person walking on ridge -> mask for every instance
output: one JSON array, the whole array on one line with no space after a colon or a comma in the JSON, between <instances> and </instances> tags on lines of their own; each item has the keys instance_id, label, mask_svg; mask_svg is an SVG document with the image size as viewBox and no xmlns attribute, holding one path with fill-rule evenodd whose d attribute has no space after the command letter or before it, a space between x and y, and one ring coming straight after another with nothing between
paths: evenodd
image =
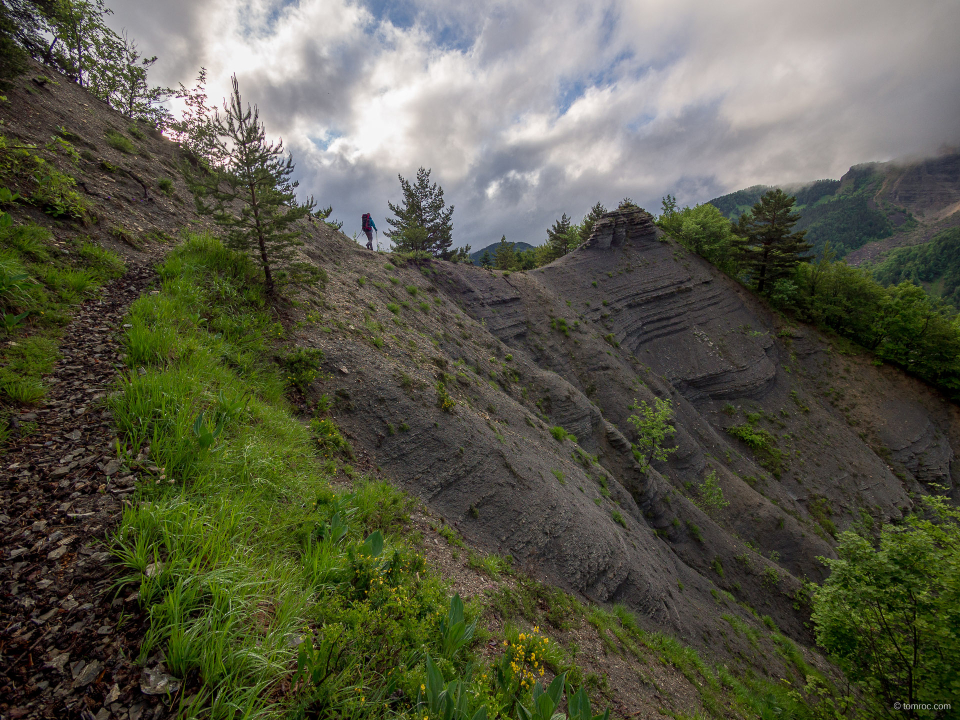
<instances>
[{"instance_id":1,"label":"person walking on ridge","mask_svg":"<svg viewBox=\"0 0 960 720\"><path fill-rule=\"evenodd\" d=\"M364 213L362 216L362 229L367 238L367 247L369 250L373 250L373 231L378 231L370 213Z\"/></svg>"}]
</instances>

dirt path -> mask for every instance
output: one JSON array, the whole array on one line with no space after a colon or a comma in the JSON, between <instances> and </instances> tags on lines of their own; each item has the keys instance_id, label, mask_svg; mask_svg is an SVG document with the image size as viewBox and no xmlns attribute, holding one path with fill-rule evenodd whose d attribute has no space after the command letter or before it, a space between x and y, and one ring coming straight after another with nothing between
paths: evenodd
<instances>
[{"instance_id":1,"label":"dirt path","mask_svg":"<svg viewBox=\"0 0 960 720\"><path fill-rule=\"evenodd\" d=\"M82 304L63 337L60 360L50 378L48 399L41 408L20 414L21 439L13 441L13 448L0 462L0 720L27 718L82 718L86 720L147 720L167 714L158 697L145 696L140 688L140 670L134 666L145 623L135 596L129 590L116 597L112 587L118 573L111 565L105 542L134 491L137 475L118 461L112 420L102 401L122 367L120 337L124 315L132 302L149 288L155 274L150 265L131 266L125 276L107 285L99 296Z\"/></svg>"}]
</instances>

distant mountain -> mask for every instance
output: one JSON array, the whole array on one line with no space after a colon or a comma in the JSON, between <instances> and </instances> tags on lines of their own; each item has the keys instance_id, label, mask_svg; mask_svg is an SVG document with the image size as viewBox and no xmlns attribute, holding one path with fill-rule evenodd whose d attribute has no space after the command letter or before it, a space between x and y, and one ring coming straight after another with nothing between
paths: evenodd
<instances>
[{"instance_id":1,"label":"distant mountain","mask_svg":"<svg viewBox=\"0 0 960 720\"><path fill-rule=\"evenodd\" d=\"M960 152L952 150L938 157L914 162L868 163L854 166L839 180L821 180L803 185L783 185L783 189L796 197L801 219L796 227L807 231L807 238L819 253L828 240L839 257L844 257L852 264L876 260L893 248L924 243L943 230L960 225ZM710 200L713 205L733 221L748 210L771 187L758 185Z\"/></svg>"},{"instance_id":2,"label":"distant mountain","mask_svg":"<svg viewBox=\"0 0 960 720\"><path fill-rule=\"evenodd\" d=\"M496 251L500 241L498 241L469 254L469 257L474 265L479 265L484 252L489 252L491 261L495 260ZM534 247L534 246L524 242L508 242L507 244L513 245L514 249L518 253Z\"/></svg>"}]
</instances>

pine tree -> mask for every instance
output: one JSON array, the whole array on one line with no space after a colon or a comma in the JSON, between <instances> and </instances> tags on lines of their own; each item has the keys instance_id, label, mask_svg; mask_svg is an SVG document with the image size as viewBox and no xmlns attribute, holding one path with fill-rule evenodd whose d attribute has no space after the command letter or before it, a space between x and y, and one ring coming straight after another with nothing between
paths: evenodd
<instances>
[{"instance_id":1,"label":"pine tree","mask_svg":"<svg viewBox=\"0 0 960 720\"><path fill-rule=\"evenodd\" d=\"M578 230L581 243L587 241L592 233L593 227L597 220L606 213L606 209L599 201L591 209L581 222Z\"/></svg>"},{"instance_id":2,"label":"pine tree","mask_svg":"<svg viewBox=\"0 0 960 720\"><path fill-rule=\"evenodd\" d=\"M404 199L399 206L388 202L389 207L396 217L386 219L391 229L384 234L393 241L397 250L411 252L427 252L437 257L448 259L452 254L452 217L454 206L446 208L443 196L443 189L435 183L430 184L430 170L422 167L418 169L415 185L398 174ZM419 233L410 234L411 228L422 228L426 234L425 241L419 242Z\"/></svg>"},{"instance_id":3,"label":"pine tree","mask_svg":"<svg viewBox=\"0 0 960 720\"><path fill-rule=\"evenodd\" d=\"M517 261L515 248L513 243L508 243L503 235L497 247L495 258L495 265L497 269L504 270L513 270Z\"/></svg>"},{"instance_id":4,"label":"pine tree","mask_svg":"<svg viewBox=\"0 0 960 720\"><path fill-rule=\"evenodd\" d=\"M489 250L484 250L484 252L480 259L480 263L481 267L488 268L492 267L493 264L489 254Z\"/></svg>"},{"instance_id":5,"label":"pine tree","mask_svg":"<svg viewBox=\"0 0 960 720\"><path fill-rule=\"evenodd\" d=\"M545 261L549 262L566 254L575 248L580 243L579 227L572 226L571 220L564 212L560 219L555 221L552 227L547 230L547 241L545 245Z\"/></svg>"},{"instance_id":6,"label":"pine tree","mask_svg":"<svg viewBox=\"0 0 960 720\"><path fill-rule=\"evenodd\" d=\"M556 242L556 238L563 236L571 229L571 220L564 212L560 219L556 220L553 225L547 231L547 243L552 244Z\"/></svg>"},{"instance_id":7,"label":"pine tree","mask_svg":"<svg viewBox=\"0 0 960 720\"><path fill-rule=\"evenodd\" d=\"M289 181L294 168L291 156L284 154L282 141L275 144L266 142L264 126L259 120L257 107L248 105L244 111L236 75L232 79L233 92L229 104L225 99L222 114L218 111L213 118L214 150L224 164L188 176L199 213L213 216L214 222L226 229L226 241L229 246L246 251L255 250L259 256L269 295L275 292L273 268L290 257L290 248L297 245L298 232L289 228L294 222L309 215L315 206L313 198L302 204L297 202L295 190L299 183Z\"/></svg>"},{"instance_id":8,"label":"pine tree","mask_svg":"<svg viewBox=\"0 0 960 720\"><path fill-rule=\"evenodd\" d=\"M796 200L778 188L766 192L754 206L749 214L742 215L734 232L736 236L734 243L742 267L756 283L757 291L761 293L773 286L776 280L790 275L799 263L809 261L802 254L811 249L812 245L804 241L805 231L790 232L800 218L799 213L791 212Z\"/></svg>"}]
</instances>

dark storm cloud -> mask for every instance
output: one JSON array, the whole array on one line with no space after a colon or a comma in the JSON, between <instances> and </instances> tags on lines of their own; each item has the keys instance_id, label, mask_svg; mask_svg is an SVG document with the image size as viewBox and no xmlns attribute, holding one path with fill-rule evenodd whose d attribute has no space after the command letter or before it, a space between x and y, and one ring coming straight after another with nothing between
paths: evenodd
<instances>
[{"instance_id":1,"label":"dark storm cloud","mask_svg":"<svg viewBox=\"0 0 960 720\"><path fill-rule=\"evenodd\" d=\"M478 247L506 236L537 243L562 211L579 219L598 199L611 207L626 195L654 212L667 191L690 204L748 185L837 177L853 163L932 153L944 143L960 143L960 46L953 31L960 25L960 6L952 0L905 4L897 0L819 0L779 7L756 1L681 0L592 3L563 0L522 4L481 0L467 4L429 0L299 0L219 0L155 3L115 0L115 27L125 26L147 53L160 55L153 80L164 85L189 84L201 64L209 67L211 97L225 94L230 73L237 72L245 99L258 105L269 132L293 150L302 190L334 208L350 233L358 229L360 213L370 210L383 228L388 200L399 201L398 173L412 178L420 165L429 167L455 209L455 240Z\"/></svg>"}]
</instances>

